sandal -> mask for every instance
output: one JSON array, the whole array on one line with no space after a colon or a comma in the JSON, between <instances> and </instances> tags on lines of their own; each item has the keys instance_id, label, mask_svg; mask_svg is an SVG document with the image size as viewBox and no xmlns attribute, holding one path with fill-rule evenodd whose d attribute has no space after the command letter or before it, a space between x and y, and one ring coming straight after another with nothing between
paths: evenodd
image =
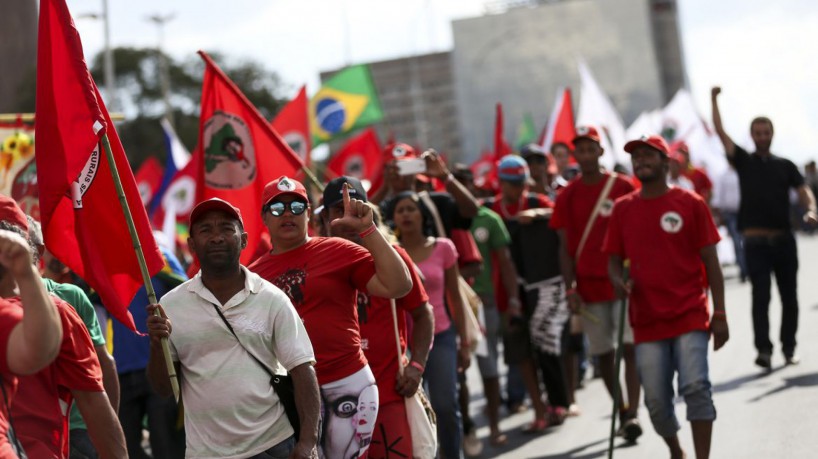
<instances>
[{"instance_id":1,"label":"sandal","mask_svg":"<svg viewBox=\"0 0 818 459\"><path fill-rule=\"evenodd\" d=\"M490 436L489 442L492 447L500 447L506 445L508 441L508 437L504 434L499 432Z\"/></svg>"},{"instance_id":2,"label":"sandal","mask_svg":"<svg viewBox=\"0 0 818 459\"><path fill-rule=\"evenodd\" d=\"M535 434L544 432L549 426L548 419L536 419L521 431L526 434Z\"/></svg>"}]
</instances>

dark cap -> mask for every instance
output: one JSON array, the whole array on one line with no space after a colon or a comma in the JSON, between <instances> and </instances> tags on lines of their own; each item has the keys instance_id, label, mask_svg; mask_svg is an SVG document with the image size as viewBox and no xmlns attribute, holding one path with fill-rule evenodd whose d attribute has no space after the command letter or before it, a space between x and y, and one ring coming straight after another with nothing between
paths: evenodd
<instances>
[{"instance_id":1,"label":"dark cap","mask_svg":"<svg viewBox=\"0 0 818 459\"><path fill-rule=\"evenodd\" d=\"M0 195L0 220L8 222L20 227L22 229L27 232L28 230L28 221L26 215L19 207L14 199L4 195Z\"/></svg>"},{"instance_id":2,"label":"dark cap","mask_svg":"<svg viewBox=\"0 0 818 459\"><path fill-rule=\"evenodd\" d=\"M533 155L546 156L546 153L541 146L535 143L530 143L525 145L520 148L520 155L524 158L526 158Z\"/></svg>"},{"instance_id":3,"label":"dark cap","mask_svg":"<svg viewBox=\"0 0 818 459\"><path fill-rule=\"evenodd\" d=\"M222 211L238 220L242 227L244 226L240 211L240 210L228 202L218 198L211 198L197 204L190 213L189 220L189 226L191 229L196 221L202 216L209 211L216 210Z\"/></svg>"},{"instance_id":4,"label":"dark cap","mask_svg":"<svg viewBox=\"0 0 818 459\"><path fill-rule=\"evenodd\" d=\"M341 176L330 181L326 184L323 194L323 205L327 208L332 207L343 200L343 190L347 183L350 185L349 192L350 199L357 199L368 203L367 194L359 179L348 176Z\"/></svg>"}]
</instances>

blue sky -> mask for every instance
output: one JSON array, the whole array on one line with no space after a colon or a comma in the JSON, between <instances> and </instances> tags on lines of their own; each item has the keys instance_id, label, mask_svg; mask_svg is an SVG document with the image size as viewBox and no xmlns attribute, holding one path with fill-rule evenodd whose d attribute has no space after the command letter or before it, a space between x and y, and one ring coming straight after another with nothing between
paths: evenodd
<instances>
[{"instance_id":1,"label":"blue sky","mask_svg":"<svg viewBox=\"0 0 818 459\"><path fill-rule=\"evenodd\" d=\"M157 27L146 20L147 15L173 13L176 17L166 26L164 48L178 58L192 56L197 49L219 50L230 56L254 58L281 75L291 96L305 82L310 94L317 89L319 71L337 68L348 62L362 62L451 49L452 42L450 20L484 14L483 0L245 0L216 1L210 0L109 0L113 46L156 46L158 39ZM749 121L763 113L776 123L773 150L799 164L818 157L814 132L818 114L818 4L813 0L678 0L685 59L691 90L701 111L709 119L709 89L714 83L723 86L722 113L728 132L741 144L749 141ZM77 22L88 57L103 49L102 23L81 18ZM101 0L66 0L74 16L101 10Z\"/></svg>"}]
</instances>

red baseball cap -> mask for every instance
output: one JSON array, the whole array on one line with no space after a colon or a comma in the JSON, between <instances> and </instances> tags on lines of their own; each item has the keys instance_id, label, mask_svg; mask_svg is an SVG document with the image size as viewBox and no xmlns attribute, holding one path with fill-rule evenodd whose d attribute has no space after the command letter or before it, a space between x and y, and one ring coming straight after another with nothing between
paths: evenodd
<instances>
[{"instance_id":1,"label":"red baseball cap","mask_svg":"<svg viewBox=\"0 0 818 459\"><path fill-rule=\"evenodd\" d=\"M631 153L639 146L645 146L657 150L667 156L669 153L669 148L664 138L659 135L652 135L650 136L644 135L639 139L630 141L625 144L624 149L626 152Z\"/></svg>"},{"instance_id":2,"label":"red baseball cap","mask_svg":"<svg viewBox=\"0 0 818 459\"><path fill-rule=\"evenodd\" d=\"M271 201L281 195L290 194L303 198L305 201L309 202L307 192L303 184L296 180L286 176L282 176L277 179L270 182L264 187L262 198L262 206L266 206Z\"/></svg>"},{"instance_id":3,"label":"red baseball cap","mask_svg":"<svg viewBox=\"0 0 818 459\"><path fill-rule=\"evenodd\" d=\"M393 160L401 160L417 158L418 156L417 151L410 145L403 143L393 143L395 144L390 144L385 148L384 153L387 162Z\"/></svg>"},{"instance_id":4,"label":"red baseball cap","mask_svg":"<svg viewBox=\"0 0 818 459\"><path fill-rule=\"evenodd\" d=\"M686 158L678 151L672 151L669 156L669 159L676 162L680 164L684 162Z\"/></svg>"},{"instance_id":5,"label":"red baseball cap","mask_svg":"<svg viewBox=\"0 0 818 459\"><path fill-rule=\"evenodd\" d=\"M27 232L28 230L28 221L26 216L17 204L15 200L5 195L0 195L0 220L8 222L20 227L22 229Z\"/></svg>"},{"instance_id":6,"label":"red baseball cap","mask_svg":"<svg viewBox=\"0 0 818 459\"><path fill-rule=\"evenodd\" d=\"M192 228L195 222L206 213L213 210L223 211L238 220L242 227L244 226L240 211L240 210L228 202L219 198L211 198L197 204L190 213L189 220L189 227Z\"/></svg>"},{"instance_id":7,"label":"red baseball cap","mask_svg":"<svg viewBox=\"0 0 818 459\"><path fill-rule=\"evenodd\" d=\"M582 139L588 139L593 141L597 143L601 143L601 138L596 128L592 126L576 126L576 136L573 138L572 143Z\"/></svg>"},{"instance_id":8,"label":"red baseball cap","mask_svg":"<svg viewBox=\"0 0 818 459\"><path fill-rule=\"evenodd\" d=\"M685 153L689 154L689 148L687 144L682 140L678 140L670 145L670 150L673 152Z\"/></svg>"}]
</instances>

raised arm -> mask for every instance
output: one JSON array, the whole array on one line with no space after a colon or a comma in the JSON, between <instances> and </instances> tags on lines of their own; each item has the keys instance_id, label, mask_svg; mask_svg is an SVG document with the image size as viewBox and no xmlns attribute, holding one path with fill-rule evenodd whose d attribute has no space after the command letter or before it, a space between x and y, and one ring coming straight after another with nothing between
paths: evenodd
<instances>
[{"instance_id":1,"label":"raised arm","mask_svg":"<svg viewBox=\"0 0 818 459\"><path fill-rule=\"evenodd\" d=\"M430 149L423 153L422 157L425 159L427 167L427 174L444 181L447 192L451 194L457 205L460 216L464 218L473 218L478 214L479 204L476 199L466 187L453 176L437 152Z\"/></svg>"},{"instance_id":2,"label":"raised arm","mask_svg":"<svg viewBox=\"0 0 818 459\"><path fill-rule=\"evenodd\" d=\"M728 158L732 158L735 152L735 145L733 141L726 132L723 126L717 100L718 96L722 90L718 86L711 89L712 118L716 132L720 139L723 145Z\"/></svg>"},{"instance_id":3,"label":"raised arm","mask_svg":"<svg viewBox=\"0 0 818 459\"><path fill-rule=\"evenodd\" d=\"M61 322L56 307L48 296L38 273L33 265L29 245L21 236L6 230L0 230L0 263L16 281L24 309L23 320L13 328L8 339L6 358L10 372L19 375L27 375L35 373L49 364L58 355L63 334Z\"/></svg>"}]
</instances>

